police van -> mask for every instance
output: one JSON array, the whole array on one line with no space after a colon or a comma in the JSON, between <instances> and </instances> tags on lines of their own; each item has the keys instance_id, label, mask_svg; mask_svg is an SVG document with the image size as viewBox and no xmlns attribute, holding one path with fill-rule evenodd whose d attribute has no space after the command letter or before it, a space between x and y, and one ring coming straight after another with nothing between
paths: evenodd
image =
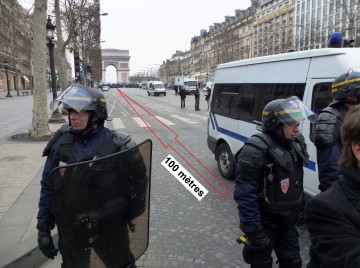
<instances>
[{"instance_id":1,"label":"police van","mask_svg":"<svg viewBox=\"0 0 360 268\"><path fill-rule=\"evenodd\" d=\"M334 79L340 75L347 72L351 67L360 66L360 48L325 48L319 49L273 55L231 62L218 65L215 72L208 123L208 135L207 140L208 148L214 153L221 175L227 179L235 179L235 165L234 156L248 138L258 132L256 127L261 121L263 108L269 102L275 99L297 96L312 110L317 114L332 101L331 86ZM318 193L318 178L316 158L316 148L310 139L314 130L314 125L307 120L300 123L301 132L305 137L310 158L310 164L304 168L304 186L306 194L312 196Z\"/></svg>"}]
</instances>

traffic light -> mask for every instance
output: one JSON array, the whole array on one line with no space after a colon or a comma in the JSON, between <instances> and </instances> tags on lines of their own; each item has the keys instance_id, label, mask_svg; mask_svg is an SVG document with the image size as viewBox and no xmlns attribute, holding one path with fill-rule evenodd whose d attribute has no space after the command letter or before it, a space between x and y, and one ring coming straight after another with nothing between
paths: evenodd
<instances>
[{"instance_id":1,"label":"traffic light","mask_svg":"<svg viewBox=\"0 0 360 268\"><path fill-rule=\"evenodd\" d=\"M78 83L80 80L80 59L79 52L74 51L74 65L75 73L75 77L77 80Z\"/></svg>"}]
</instances>

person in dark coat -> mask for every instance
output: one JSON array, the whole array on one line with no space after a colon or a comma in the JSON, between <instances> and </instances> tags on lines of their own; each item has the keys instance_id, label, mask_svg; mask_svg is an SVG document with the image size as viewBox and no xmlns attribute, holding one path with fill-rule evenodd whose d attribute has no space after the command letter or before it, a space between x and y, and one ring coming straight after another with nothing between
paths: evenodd
<instances>
[{"instance_id":1,"label":"person in dark coat","mask_svg":"<svg viewBox=\"0 0 360 268\"><path fill-rule=\"evenodd\" d=\"M62 104L64 109L68 109L69 117L69 124L64 124L62 128L56 132L44 150L43 156L47 156L42 176L38 215L37 216L38 244L39 248L46 257L53 259L58 254L52 239L51 231L56 225L53 197L50 184L50 172L57 167L97 158L99 148L105 148L103 154L108 155L135 147L136 144L129 134L123 133L116 134L104 126L104 122L108 117L105 98L103 94L96 90L82 85L72 84L51 104ZM120 263L128 263L130 267L136 267L134 257L130 250L128 233L126 224L118 224L115 229L103 224L108 227L97 237L93 247L101 259L107 267L114 267ZM59 233L60 249L64 263L64 267L88 267L90 256L90 251L86 251L79 247L74 249L72 242L68 242L71 235ZM119 181L118 177L103 176L104 185L113 185L111 180ZM141 161L132 161L132 170L143 170L143 165ZM103 196L112 197L110 190ZM118 191L115 196L120 196ZM111 236L115 238L110 241ZM112 224L117 222L109 222Z\"/></svg>"},{"instance_id":2,"label":"person in dark coat","mask_svg":"<svg viewBox=\"0 0 360 268\"><path fill-rule=\"evenodd\" d=\"M325 108L319 114L314 133L314 141L317 151L317 161L319 177L319 188L322 192L328 189L334 181L336 181L342 178L342 174L339 165L339 160L342 148L340 133L341 126L349 107L358 104L360 100L359 94L360 86L360 69L358 68L352 68L346 73L341 75L335 79L332 85L332 89L333 101Z\"/></svg>"},{"instance_id":3,"label":"person in dark coat","mask_svg":"<svg viewBox=\"0 0 360 268\"><path fill-rule=\"evenodd\" d=\"M340 158L340 166L344 175L343 180L336 180L329 189L309 200L305 208L305 216L306 224L310 234L310 238L317 258L313 260L317 267L326 268L349 268L360 267L360 160L360 106L356 105L348 110L347 114L343 123L341 139L343 147Z\"/></svg>"},{"instance_id":4,"label":"person in dark coat","mask_svg":"<svg viewBox=\"0 0 360 268\"><path fill-rule=\"evenodd\" d=\"M332 85L332 93L333 101L325 108L320 111L316 124L313 139L317 152L317 160L319 183L319 190L322 192L326 191L334 182L342 179L343 175L339 164L339 160L342 149L341 134L341 128L344 119L349 107L358 104L360 100L358 91L360 90L360 82L358 81L360 77L360 70L357 68L351 68L348 72L341 75L335 79ZM309 250L310 260L306 268L316 268L316 266L312 260L316 258L315 254L311 245Z\"/></svg>"},{"instance_id":5,"label":"person in dark coat","mask_svg":"<svg viewBox=\"0 0 360 268\"><path fill-rule=\"evenodd\" d=\"M194 94L195 98L195 111L199 111L200 110L199 106L200 98L200 92L199 90L200 86L199 84L195 90Z\"/></svg>"},{"instance_id":6,"label":"person in dark coat","mask_svg":"<svg viewBox=\"0 0 360 268\"><path fill-rule=\"evenodd\" d=\"M271 268L273 264L272 252L275 251L280 268L301 268L302 264L298 234L295 225L302 205L303 195L303 165L309 162L305 141L300 132L300 122L307 118L313 123L316 118L315 114L307 108L303 102L295 96L284 99L277 99L268 103L263 110L261 132L250 137L245 143L237 157L236 184L234 194L234 198L238 205L240 221L240 230L246 234L238 240L245 244L242 252L245 263L251 264L251 268Z\"/></svg>"},{"instance_id":7,"label":"person in dark coat","mask_svg":"<svg viewBox=\"0 0 360 268\"><path fill-rule=\"evenodd\" d=\"M179 94L181 99L181 108L185 108L185 104L186 92L183 86L179 86L180 88Z\"/></svg>"}]
</instances>

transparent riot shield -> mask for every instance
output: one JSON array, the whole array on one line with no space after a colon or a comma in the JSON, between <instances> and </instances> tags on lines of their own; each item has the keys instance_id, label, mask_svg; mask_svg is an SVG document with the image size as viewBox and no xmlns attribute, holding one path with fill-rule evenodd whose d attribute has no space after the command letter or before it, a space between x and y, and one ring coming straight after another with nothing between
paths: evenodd
<instances>
[{"instance_id":1,"label":"transparent riot shield","mask_svg":"<svg viewBox=\"0 0 360 268\"><path fill-rule=\"evenodd\" d=\"M62 255L64 267L124 267L136 261L145 251L148 245L149 225L149 211L151 168L152 142L148 140L135 147L118 153L84 162L59 167L53 170L50 175L51 186L53 195L54 210L60 241L59 247Z\"/></svg>"}]
</instances>

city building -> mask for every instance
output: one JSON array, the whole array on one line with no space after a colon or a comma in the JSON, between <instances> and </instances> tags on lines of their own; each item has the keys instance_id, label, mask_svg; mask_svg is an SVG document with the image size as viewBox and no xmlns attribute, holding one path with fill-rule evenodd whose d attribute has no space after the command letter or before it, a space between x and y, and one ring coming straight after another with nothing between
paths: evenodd
<instances>
[{"instance_id":1,"label":"city building","mask_svg":"<svg viewBox=\"0 0 360 268\"><path fill-rule=\"evenodd\" d=\"M32 76L31 49L29 45L32 41L32 32L31 28L32 22L30 15L15 1L0 1L0 26L0 90L6 91L8 87L7 83L9 83L9 87L11 90L26 89L30 87ZM8 82L6 78L6 69L8 76Z\"/></svg>"}]
</instances>

